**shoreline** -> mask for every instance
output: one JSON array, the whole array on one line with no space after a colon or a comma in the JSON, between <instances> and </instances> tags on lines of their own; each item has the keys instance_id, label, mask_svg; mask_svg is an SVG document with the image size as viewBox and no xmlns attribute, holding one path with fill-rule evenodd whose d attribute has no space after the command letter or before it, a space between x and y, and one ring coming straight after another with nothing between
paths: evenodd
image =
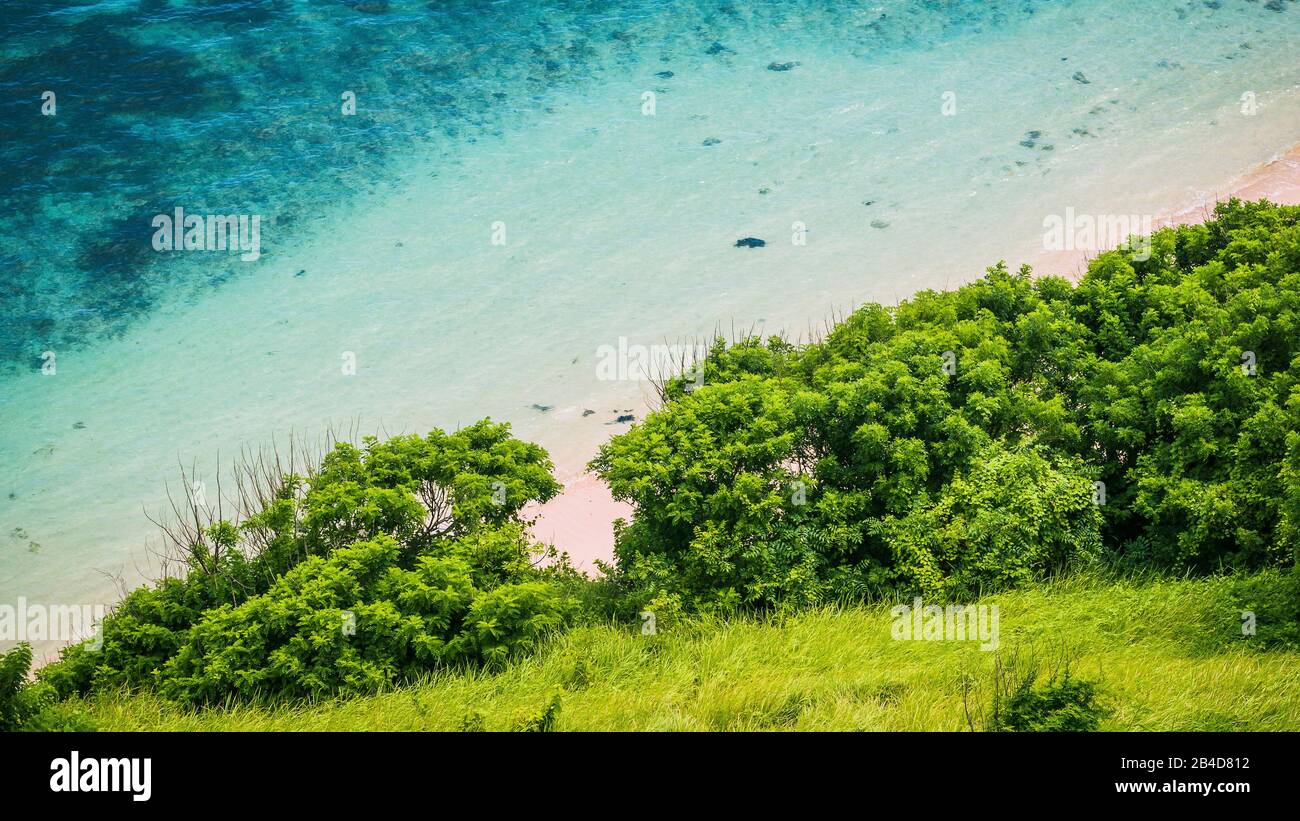
<instances>
[{"instance_id":1,"label":"shoreline","mask_svg":"<svg viewBox=\"0 0 1300 821\"><path fill-rule=\"evenodd\" d=\"M1216 204L1234 198L1250 201L1265 198L1276 204L1300 205L1300 142L1289 148L1229 179L1220 190L1206 192L1189 202L1153 215L1152 229L1172 226L1189 225L1203 222L1211 215ZM1029 261L1036 274L1048 273L1069 276L1076 281L1086 270L1087 263L1097 251L1044 251Z\"/></svg>"},{"instance_id":2,"label":"shoreline","mask_svg":"<svg viewBox=\"0 0 1300 821\"><path fill-rule=\"evenodd\" d=\"M585 468L598 449L598 445L585 454L577 450L551 455L563 490L552 500L526 513L536 517L529 531L535 539L568 554L577 568L590 573L598 572L595 561L613 562L614 535L613 523L616 518L631 519L630 504L615 500L606 484ZM1300 205L1300 142L1289 148L1229 179L1220 191L1208 192L1192 201L1153 216L1153 228L1201 223L1211 214L1216 203L1234 198L1252 201L1265 198L1276 204ZM1097 254L1093 251L1044 251L1029 261L1036 274L1059 274L1078 280L1086 270L1087 262ZM643 401L634 407L637 422L644 419L649 403ZM621 428L605 437L604 442L626 428Z\"/></svg>"},{"instance_id":3,"label":"shoreline","mask_svg":"<svg viewBox=\"0 0 1300 821\"><path fill-rule=\"evenodd\" d=\"M547 445L562 492L543 505L530 505L522 511L531 522L528 533L538 542L554 545L561 553L567 553L575 568L591 576L601 574L596 562L614 563L614 521L620 518L631 520L632 506L614 499L606 484L586 468L603 443L628 429L624 424L607 429L567 430L560 446ZM1228 179L1219 190L1208 192L1153 216L1153 227L1200 223L1211 214L1215 203L1236 197L1247 200L1266 198L1277 204L1300 205L1300 142ZM590 396L566 411L576 415L585 407L618 407L614 413L631 412L635 417L634 424L642 422L653 406L648 383L635 383L635 389L626 389L598 397ZM1042 251L1026 260L1037 274L1058 274L1078 280L1095 251ZM35 647L33 670L58 658L62 644L57 647ZM958 286L970 280L958 279Z\"/></svg>"}]
</instances>

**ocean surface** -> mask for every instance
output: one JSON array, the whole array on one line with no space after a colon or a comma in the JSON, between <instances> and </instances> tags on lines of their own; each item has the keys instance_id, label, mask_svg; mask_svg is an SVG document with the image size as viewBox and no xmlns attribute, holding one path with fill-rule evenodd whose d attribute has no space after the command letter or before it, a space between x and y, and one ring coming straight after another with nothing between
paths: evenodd
<instances>
[{"instance_id":1,"label":"ocean surface","mask_svg":"<svg viewBox=\"0 0 1300 821\"><path fill-rule=\"evenodd\" d=\"M0 11L0 602L108 603L154 571L155 526L185 467L210 488L240 452L334 431L389 434L455 427L489 415L548 447L570 475L652 390L610 361L612 351L750 329L799 337L865 301L894 302L920 289L958 286L1002 258L1014 266L1043 257L1045 218L1067 214L1156 216L1219 194L1237 175L1300 141L1300 4L1289 0L837 0L797 2L377 0L124 0L78 4L7 0ZM180 208L190 215L245 215L260 224L257 259L229 250L158 250L156 218Z\"/></svg>"}]
</instances>

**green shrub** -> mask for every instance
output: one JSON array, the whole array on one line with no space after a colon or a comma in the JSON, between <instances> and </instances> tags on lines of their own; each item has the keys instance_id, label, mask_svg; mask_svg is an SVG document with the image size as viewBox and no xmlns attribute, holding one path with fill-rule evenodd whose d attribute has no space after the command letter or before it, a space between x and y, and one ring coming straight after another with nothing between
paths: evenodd
<instances>
[{"instance_id":1,"label":"green shrub","mask_svg":"<svg viewBox=\"0 0 1300 821\"><path fill-rule=\"evenodd\" d=\"M1052 680L1036 687L1032 679L1026 680L994 713L994 725L991 730L1007 732L1088 732L1097 730L1104 712L1096 703L1097 688L1094 683L1070 677L1067 673L1058 680Z\"/></svg>"},{"instance_id":2,"label":"green shrub","mask_svg":"<svg viewBox=\"0 0 1300 821\"><path fill-rule=\"evenodd\" d=\"M959 595L980 588L1019 583L1079 560L1193 571L1274 566L1296 561L1300 527L1300 207L1234 201L1220 205L1207 225L1161 229L1152 238L1149 259L1124 248L1099 255L1079 283L995 266L980 280L950 292L923 291L894 307L867 305L844 320L822 341L804 345L757 337L713 344L699 385L679 379L666 386L664 407L603 447L591 465L634 510L634 520L617 531L617 578L638 606L704 610L742 605L771 606L912 590Z\"/></svg>"},{"instance_id":3,"label":"green shrub","mask_svg":"<svg viewBox=\"0 0 1300 821\"><path fill-rule=\"evenodd\" d=\"M1045 667L1041 658L1032 649L1016 648L1006 655L996 653L991 678L991 696L981 705L971 706L973 692L968 678L964 697L969 728L993 732L1088 732L1097 730L1109 711L1098 701L1099 684L1073 676L1070 668L1071 652L1065 649L1057 663Z\"/></svg>"},{"instance_id":4,"label":"green shrub","mask_svg":"<svg viewBox=\"0 0 1300 821\"><path fill-rule=\"evenodd\" d=\"M30 682L27 678L32 659L31 646L21 642L13 650L0 655L0 732L26 731L31 732L75 731L91 731L95 727L85 716L68 709L58 703L58 694L52 686L43 682Z\"/></svg>"},{"instance_id":5,"label":"green shrub","mask_svg":"<svg viewBox=\"0 0 1300 821\"><path fill-rule=\"evenodd\" d=\"M247 698L263 696L310 697L373 692L432 668L466 662L498 663L534 647L542 636L561 625L573 606L553 585L540 580L504 582L488 589L477 588L474 577L485 578L485 558L494 572L503 544L512 544L521 557L528 545L517 527L504 531L487 531L439 545L437 552L420 555L409 570L397 565L403 548L388 535L335 550L326 558L312 556L292 569L267 592L233 607L226 605L206 613L190 631L184 644L159 673L158 686L163 695L182 701L205 703L233 696Z\"/></svg>"},{"instance_id":6,"label":"green shrub","mask_svg":"<svg viewBox=\"0 0 1300 821\"><path fill-rule=\"evenodd\" d=\"M102 647L73 646L40 674L43 681L62 697L108 687L155 687L172 698L197 703L232 697L312 696L371 691L435 666L499 661L534 646L541 636L573 613L564 562L547 571L534 570L519 513L524 504L549 500L558 490L544 449L512 438L508 426L483 421L457 432L365 440L361 447L339 442L308 476L280 476L255 512L242 522L217 521L182 533L190 538L181 548L189 572L131 592L104 622Z\"/></svg>"},{"instance_id":7,"label":"green shrub","mask_svg":"<svg viewBox=\"0 0 1300 821\"><path fill-rule=\"evenodd\" d=\"M1073 465L1055 466L1036 451L1011 452L992 445L980 454L968 472L959 472L941 492L933 507L914 509L902 518L887 517L882 525L883 537L894 552L893 570L900 587L918 589L923 595L941 598L971 599L985 589L995 590L1029 582L1045 573L1100 554L1100 516L1093 502L1093 484Z\"/></svg>"},{"instance_id":8,"label":"green shrub","mask_svg":"<svg viewBox=\"0 0 1300 821\"><path fill-rule=\"evenodd\" d=\"M11 731L17 729L30 717L32 706L24 696L27 674L30 667L32 657L30 644L21 643L11 651L0 656L0 731Z\"/></svg>"}]
</instances>

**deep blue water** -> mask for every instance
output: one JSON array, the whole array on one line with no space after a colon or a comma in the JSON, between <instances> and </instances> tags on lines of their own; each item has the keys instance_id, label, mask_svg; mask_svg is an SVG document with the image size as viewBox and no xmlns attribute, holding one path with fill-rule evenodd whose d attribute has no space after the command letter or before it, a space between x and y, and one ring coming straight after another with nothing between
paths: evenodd
<instances>
[{"instance_id":1,"label":"deep blue water","mask_svg":"<svg viewBox=\"0 0 1300 821\"><path fill-rule=\"evenodd\" d=\"M232 276L257 274L257 267L201 265L190 271L152 252L149 219L181 203L195 213L260 213L269 223L262 240L269 253L309 233L313 215L383 180L393 155L433 151L499 134L508 123L548 116L548 97L554 90L654 62L676 73L745 53L749 33L793 26L832 32L850 48L877 55L1030 16L1050 0L989 0L897 2L569 2L291 0L153 0L78 4L9 0L0 9L0 237L0 366L40 367L40 354L121 332L167 295L218 286ZM353 91L361 102L356 117L337 116L343 91ZM56 115L39 116L43 91L56 94Z\"/></svg>"}]
</instances>

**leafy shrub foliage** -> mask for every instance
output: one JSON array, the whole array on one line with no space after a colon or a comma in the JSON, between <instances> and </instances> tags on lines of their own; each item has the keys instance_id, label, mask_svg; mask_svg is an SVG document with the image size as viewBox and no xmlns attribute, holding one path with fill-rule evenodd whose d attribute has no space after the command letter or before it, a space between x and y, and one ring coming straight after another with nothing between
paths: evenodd
<instances>
[{"instance_id":1,"label":"leafy shrub foliage","mask_svg":"<svg viewBox=\"0 0 1300 821\"><path fill-rule=\"evenodd\" d=\"M968 728L973 731L1002 732L1088 732L1097 730L1109 711L1097 700L1101 690L1098 682L1079 678L1071 673L1071 650L1062 647L1059 657L1045 660L1031 647L1014 647L1008 655L995 652L992 670L987 682L992 694L983 699L975 699L974 677L965 678L963 697Z\"/></svg>"},{"instance_id":2,"label":"leafy shrub foliage","mask_svg":"<svg viewBox=\"0 0 1300 821\"><path fill-rule=\"evenodd\" d=\"M1105 711L1096 703L1097 689L1095 683L1071 677L1067 674L1036 686L1033 678L1026 678L994 712L991 730L1009 732L1088 732L1097 730Z\"/></svg>"},{"instance_id":3,"label":"leafy shrub foliage","mask_svg":"<svg viewBox=\"0 0 1300 821\"><path fill-rule=\"evenodd\" d=\"M1093 502L1093 485L1073 463L1057 467L1037 451L1010 452L995 445L978 454L968 471L958 471L930 507L915 507L902 518L887 517L881 528L890 547L896 576L914 581L924 595L975 597L985 586L996 589L1032 581L1042 570L1063 569L1068 562L1096 557L1100 553L1099 514Z\"/></svg>"},{"instance_id":4,"label":"leafy shrub foliage","mask_svg":"<svg viewBox=\"0 0 1300 821\"><path fill-rule=\"evenodd\" d=\"M530 648L573 611L563 570L535 570L519 511L527 502L547 500L558 491L544 450L511 437L507 426L484 421L457 432L337 444L310 476L284 476L258 510L242 522L218 521L197 530L185 550L188 574L133 591L104 622L102 649L74 645L40 677L61 696L110 686L153 687L171 698L198 703L230 698L318 696L371 691L435 667L466 663L498 663Z\"/></svg>"},{"instance_id":5,"label":"leafy shrub foliage","mask_svg":"<svg viewBox=\"0 0 1300 821\"><path fill-rule=\"evenodd\" d=\"M491 583L495 574L478 562L493 559L505 548L525 557L528 545L513 526L440 543L415 558L409 570L401 566L402 547L387 534L334 551L327 557L312 556L290 570L268 591L236 606L225 605L205 613L160 672L160 691L184 701L207 702L233 694L272 693L294 697L373 691L429 668L465 661L501 662L514 652L531 648L544 633L560 625L569 607L556 586L539 580L500 583L483 590L475 583Z\"/></svg>"},{"instance_id":6,"label":"leafy shrub foliage","mask_svg":"<svg viewBox=\"0 0 1300 821\"><path fill-rule=\"evenodd\" d=\"M95 728L83 715L68 710L58 703L58 694L51 685L41 682L28 682L27 677L32 659L30 644L21 643L7 653L0 654L0 732L31 731L43 732L58 731L89 731Z\"/></svg>"},{"instance_id":7,"label":"leafy shrub foliage","mask_svg":"<svg viewBox=\"0 0 1300 821\"><path fill-rule=\"evenodd\" d=\"M895 307L868 304L842 322L823 341L797 346L779 338L716 342L707 358L701 387L681 380L665 386L665 407L604 447L592 465L636 514L617 534L616 566L638 605L658 610L794 603L903 590L955 596L1022 581L1098 555L1114 563L1197 571L1271 566L1295 559L1300 530L1300 208L1232 201L1205 225L1161 229L1152 238L1149 259L1126 248L1100 255L1079 283L994 267L980 280L951 292L924 291Z\"/></svg>"},{"instance_id":8,"label":"leafy shrub foliage","mask_svg":"<svg viewBox=\"0 0 1300 821\"><path fill-rule=\"evenodd\" d=\"M11 731L17 729L29 718L33 711L32 706L26 697L25 690L26 678L32 659L30 644L22 643L9 652L0 656L0 731Z\"/></svg>"}]
</instances>

